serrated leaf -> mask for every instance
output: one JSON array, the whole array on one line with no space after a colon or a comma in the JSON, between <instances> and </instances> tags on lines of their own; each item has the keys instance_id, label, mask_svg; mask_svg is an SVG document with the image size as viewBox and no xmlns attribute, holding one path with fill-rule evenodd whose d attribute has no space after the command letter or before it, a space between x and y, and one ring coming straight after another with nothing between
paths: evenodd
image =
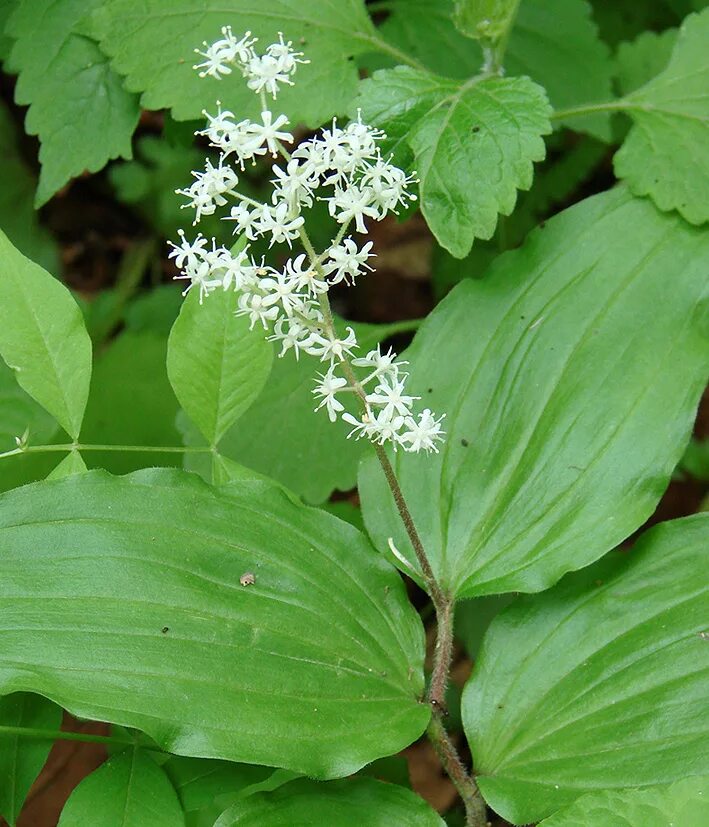
<instances>
[{"instance_id":1,"label":"serrated leaf","mask_svg":"<svg viewBox=\"0 0 709 827\"><path fill-rule=\"evenodd\" d=\"M156 764L148 755L136 748L112 756L96 770L84 778L72 792L62 812L58 827L85 827L89 824L98 822L103 827L183 827L185 823L178 797L163 769Z\"/></svg>"},{"instance_id":2,"label":"serrated leaf","mask_svg":"<svg viewBox=\"0 0 709 827\"><path fill-rule=\"evenodd\" d=\"M194 51L205 40L211 43L219 38L221 26L232 25L236 34L248 30L261 39L261 47L278 40L278 31L303 51L310 64L298 66L294 87L281 90L278 99L278 111L286 113L293 121L315 126L344 109L356 93L357 71L350 57L376 47L377 37L362 0L309 0L307 5L297 0L272 0L266 5L255 0L208 0L196 6L193 0L148 0L138 6L131 0L106 0L94 17L94 30L100 38L102 49L111 56L114 68L126 77L127 89L143 93L142 104L147 109L171 108L178 120L201 119L203 109L213 110L217 99L229 110L252 116L260 111L258 96L248 89L237 72L221 83L211 78L200 79L192 67L196 61Z\"/></svg>"},{"instance_id":3,"label":"serrated leaf","mask_svg":"<svg viewBox=\"0 0 709 827\"><path fill-rule=\"evenodd\" d=\"M84 326L81 312L68 290L38 265L26 258L12 245L4 234L0 231L0 355L14 371L20 386L53 416L73 439L78 437L87 400L91 370L91 342Z\"/></svg>"},{"instance_id":4,"label":"serrated leaf","mask_svg":"<svg viewBox=\"0 0 709 827\"><path fill-rule=\"evenodd\" d=\"M616 74L620 92L625 95L639 88L659 74L667 67L676 42L678 29L668 29L660 33L651 31L644 32L634 40L619 44L616 56Z\"/></svg>"},{"instance_id":5,"label":"serrated leaf","mask_svg":"<svg viewBox=\"0 0 709 827\"><path fill-rule=\"evenodd\" d=\"M499 257L483 280L460 283L425 321L405 357L411 362L409 386L432 410L445 415L447 437L439 455L418 457L397 452L392 461L432 565L443 588L461 597L512 591L534 592L549 587L566 572L587 565L623 540L652 514L686 445L707 376L709 348L706 284L709 238L675 215L659 213L648 199L634 199L623 187L586 200L558 215L530 235L522 248ZM416 560L384 479L374 462L366 461L359 476L364 522L379 548L387 554L389 536L415 566Z\"/></svg>"},{"instance_id":6,"label":"serrated leaf","mask_svg":"<svg viewBox=\"0 0 709 827\"><path fill-rule=\"evenodd\" d=\"M190 291L168 339L167 368L169 378L180 404L197 426L210 445L217 445L228 429L249 407L261 392L268 378L273 358L273 349L261 329L250 329L248 318L234 316L239 304L237 292L219 290L210 295L202 305L197 291Z\"/></svg>"},{"instance_id":7,"label":"serrated leaf","mask_svg":"<svg viewBox=\"0 0 709 827\"><path fill-rule=\"evenodd\" d=\"M593 792L582 796L573 804L540 823L539 827L607 827L613 824L618 824L624 827L663 827L701 825L709 822L709 779L705 775L679 780L675 784L614 792Z\"/></svg>"},{"instance_id":8,"label":"serrated leaf","mask_svg":"<svg viewBox=\"0 0 709 827\"><path fill-rule=\"evenodd\" d=\"M706 196L709 186L709 61L706 45L709 36L709 9L699 14L690 15L682 25L668 66L660 75L624 99L625 108L635 123L613 161L616 174L626 181L635 195L649 195L661 210L677 210L689 223L700 224L709 220L709 201Z\"/></svg>"},{"instance_id":9,"label":"serrated leaf","mask_svg":"<svg viewBox=\"0 0 709 827\"><path fill-rule=\"evenodd\" d=\"M392 784L380 782L370 778L359 777L322 784L305 779L294 781L271 793L259 793L235 804L218 818L214 827L291 827L308 824L337 825L341 827L387 827L404 824L408 827L444 827L444 822L434 810L420 798L409 790Z\"/></svg>"},{"instance_id":10,"label":"serrated leaf","mask_svg":"<svg viewBox=\"0 0 709 827\"><path fill-rule=\"evenodd\" d=\"M312 392L321 365L309 358L296 361L289 352L282 358L274 360L272 371L259 397L225 435L220 444L220 454L277 481L310 503L319 504L327 500L333 490L348 490L355 487L359 460L372 449L367 443L346 439L351 427L340 420L332 424L322 410L315 413L316 402ZM371 325L341 321L340 325L351 325L355 330L362 352L368 351L388 337L414 329L417 322L404 322L385 325ZM189 455L185 459L185 466L202 474L206 479L210 479L211 465L208 457ZM179 421L183 439L190 446L201 444L197 436L184 421Z\"/></svg>"},{"instance_id":11,"label":"serrated leaf","mask_svg":"<svg viewBox=\"0 0 709 827\"><path fill-rule=\"evenodd\" d=\"M22 0L8 22L8 31L15 40L10 57L12 69L20 73L14 93L17 103L30 106L26 119L26 132L38 136L41 142L40 159L42 166L35 202L38 206L44 203L69 180L87 170L95 173L114 157L131 157L131 137L138 120L139 110L136 97L125 90L120 77L115 73L95 42L78 31L78 24L94 8L102 4L102 0Z\"/></svg>"},{"instance_id":12,"label":"serrated leaf","mask_svg":"<svg viewBox=\"0 0 709 827\"><path fill-rule=\"evenodd\" d=\"M615 553L597 565L567 578L550 592L520 599L495 619L486 635L473 677L464 690L463 717L482 794L497 813L516 824L537 821L588 792L666 783L706 771L708 718L705 700L709 647L704 639L709 601L703 556L709 534L709 513L661 524L644 535L630 554Z\"/></svg>"},{"instance_id":13,"label":"serrated leaf","mask_svg":"<svg viewBox=\"0 0 709 827\"><path fill-rule=\"evenodd\" d=\"M40 224L33 203L36 181L35 177L22 158L18 150L18 135L10 114L4 105L0 104L0 178L3 183L0 193L0 228L21 252L48 270L57 271L58 257L56 247L49 232Z\"/></svg>"},{"instance_id":14,"label":"serrated leaf","mask_svg":"<svg viewBox=\"0 0 709 827\"><path fill-rule=\"evenodd\" d=\"M551 131L549 117L551 110L543 90L527 78L476 78L463 85L406 67L376 72L373 78L363 83L357 105L362 108L364 120L385 128L392 148L400 159L416 167L420 181L421 209L431 229L441 245L459 259L468 253L475 238L491 238L500 212L508 216L515 207L517 189L530 189L533 176L533 162L542 160L546 154L542 135Z\"/></svg>"},{"instance_id":15,"label":"serrated leaf","mask_svg":"<svg viewBox=\"0 0 709 827\"><path fill-rule=\"evenodd\" d=\"M394 753L422 734L430 712L420 699L423 689L423 633L399 576L353 527L317 510L296 505L276 487L252 480L215 490L193 474L155 469L120 478L95 472L26 487L0 497L0 606L7 631L0 642L0 687L42 692L76 715L138 728L173 753L279 766L316 777L345 776L378 757ZM254 574L254 584L241 585L244 573Z\"/></svg>"},{"instance_id":16,"label":"serrated leaf","mask_svg":"<svg viewBox=\"0 0 709 827\"><path fill-rule=\"evenodd\" d=\"M14 825L32 785L45 763L52 746L52 740L37 740L3 732L1 727L19 727L25 729L57 731L61 725L62 715L61 709L44 697L22 693L14 693L0 698L0 779L0 816L4 817L10 825Z\"/></svg>"},{"instance_id":17,"label":"serrated leaf","mask_svg":"<svg viewBox=\"0 0 709 827\"><path fill-rule=\"evenodd\" d=\"M554 109L563 109L611 98L613 66L609 50L598 35L587 0L522 0L508 40L503 63L506 76L526 75L544 88ZM423 62L432 71L453 78L468 78L480 71L484 60L480 47L457 31L451 19L453 0L394 0L389 15L382 25L382 33L399 48ZM596 113L582 118L576 117L563 123L578 131L588 132L605 141L611 138L607 113Z\"/></svg>"}]
</instances>

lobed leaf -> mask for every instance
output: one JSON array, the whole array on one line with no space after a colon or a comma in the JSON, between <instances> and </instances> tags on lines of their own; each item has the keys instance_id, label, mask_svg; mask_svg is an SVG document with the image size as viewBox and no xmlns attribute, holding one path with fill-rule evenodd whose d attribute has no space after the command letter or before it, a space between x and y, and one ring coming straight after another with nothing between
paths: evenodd
<instances>
[{"instance_id":1,"label":"lobed leaf","mask_svg":"<svg viewBox=\"0 0 709 827\"><path fill-rule=\"evenodd\" d=\"M296 505L275 486L248 480L217 490L186 472L154 469L119 479L98 471L31 486L0 496L0 604L5 632L0 640L0 692L32 690L58 701L75 715L139 728L172 753L278 766L317 777L345 776L378 757L396 752L422 734L430 712L420 698L423 691L423 636L420 620L408 601L401 578L353 527L322 512ZM254 584L242 584L245 573L254 574Z\"/></svg>"},{"instance_id":2,"label":"lobed leaf","mask_svg":"<svg viewBox=\"0 0 709 827\"><path fill-rule=\"evenodd\" d=\"M14 371L19 385L53 416L72 438L78 438L87 401L91 372L91 342L84 326L81 312L68 290L39 266L25 257L12 245L4 234L0 231L0 355Z\"/></svg>"},{"instance_id":3,"label":"lobed leaf","mask_svg":"<svg viewBox=\"0 0 709 827\"><path fill-rule=\"evenodd\" d=\"M709 600L703 556L709 534L709 513L661 524L643 535L630 554L615 553L592 568L568 577L551 591L518 600L494 620L484 640L474 675L463 692L463 720L477 770L477 781L486 800L501 815L514 823L534 822L587 793L662 784L707 771L709 720L706 707L706 682L709 675L709 647L704 637Z\"/></svg>"},{"instance_id":4,"label":"lobed leaf","mask_svg":"<svg viewBox=\"0 0 709 827\"><path fill-rule=\"evenodd\" d=\"M709 58L706 46L709 35L709 8L702 13L690 15L681 27L667 68L647 84L626 96L623 104L635 123L623 145L613 159L617 176L625 180L636 195L649 195L661 210L676 210L690 223L699 224L709 221L709 202L706 196L709 186Z\"/></svg>"},{"instance_id":5,"label":"lobed leaf","mask_svg":"<svg viewBox=\"0 0 709 827\"><path fill-rule=\"evenodd\" d=\"M515 207L517 189L531 188L534 162L544 159L545 149L542 135L551 131L549 116L551 111L543 89L526 78L475 77L463 85L407 67L376 72L372 79L364 82L357 103L366 121L383 127L387 133L390 147L402 162L415 166L420 180L421 209L432 231L441 245L459 259L468 253L475 237L487 239L494 233L498 214L509 215Z\"/></svg>"},{"instance_id":6,"label":"lobed leaf","mask_svg":"<svg viewBox=\"0 0 709 827\"><path fill-rule=\"evenodd\" d=\"M635 198L621 188L591 198L559 214L530 235L522 248L496 259L484 280L461 282L425 321L405 356L411 364L410 388L434 411L445 414L446 441L438 455L417 457L398 452L392 462L437 577L447 591L462 597L513 591L535 592L549 587L567 571L584 567L618 544L651 515L687 443L709 366L709 329L706 273L709 260L709 237L675 215L660 213L649 200ZM360 491L365 522L378 547L387 554L388 537L415 566L415 557L381 471L371 459L360 467Z\"/></svg>"},{"instance_id":7,"label":"lobed leaf","mask_svg":"<svg viewBox=\"0 0 709 827\"><path fill-rule=\"evenodd\" d=\"M72 178L87 170L95 173L114 157L131 157L131 138L138 120L139 110L137 99L123 88L121 79L112 69L96 43L82 32L81 21L93 9L102 5L103 0L22 0L8 21L7 30L15 40L10 56L11 68L20 74L14 91L17 103L30 106L26 119L26 132L39 136L41 171L35 202L39 207Z\"/></svg>"}]
</instances>

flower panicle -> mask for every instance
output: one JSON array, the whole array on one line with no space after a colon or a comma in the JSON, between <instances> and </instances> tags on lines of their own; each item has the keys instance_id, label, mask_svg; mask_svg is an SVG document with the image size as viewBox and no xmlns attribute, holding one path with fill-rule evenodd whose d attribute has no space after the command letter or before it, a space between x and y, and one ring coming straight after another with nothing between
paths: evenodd
<instances>
[{"instance_id":1,"label":"flower panicle","mask_svg":"<svg viewBox=\"0 0 709 827\"><path fill-rule=\"evenodd\" d=\"M247 317L252 328L261 327L280 348L279 357L291 350L297 359L305 352L325 365L315 384L316 410L324 409L332 422L340 418L351 426L350 437L366 438L378 444L390 443L411 452L436 451L443 438L442 419L426 409L416 414L413 405L420 399L407 393L405 363L378 347L361 356L354 328L348 326L342 336L335 331L326 295L332 285L352 285L367 272L372 272L373 242L358 243L348 230L365 235L368 221L378 221L417 199L411 188L417 181L415 173L408 174L383 155L380 145L387 135L363 122L361 115L342 127L335 118L325 129L286 152L284 146L294 144L285 114L276 115L266 108L266 93L276 98L281 85L291 85L298 66L309 62L281 35L260 54L255 49L258 40L248 32L237 38L229 27L224 27L218 40L196 51L204 60L194 66L201 76L219 79L238 69L262 102L261 121L239 120L218 102L215 115L205 112L206 126L195 134L204 136L219 153L217 161L207 159L203 170L193 172L194 182L176 192L187 200L183 207L194 210L194 225L223 209L223 219L233 223L233 231L248 242L266 238L270 246L302 242L306 252L295 252L280 270L252 257L249 244L235 253L200 234L191 242L180 229L178 243L169 242L179 278L188 282L185 292L197 287L200 303L216 290L235 290L238 294L236 314ZM304 230L304 212L318 200L326 202L329 213L341 228L321 255L314 254ZM284 160L273 164L270 200L262 204L239 191L239 177L247 165L267 155ZM340 395L355 391L363 409L359 418L348 411Z\"/></svg>"}]
</instances>

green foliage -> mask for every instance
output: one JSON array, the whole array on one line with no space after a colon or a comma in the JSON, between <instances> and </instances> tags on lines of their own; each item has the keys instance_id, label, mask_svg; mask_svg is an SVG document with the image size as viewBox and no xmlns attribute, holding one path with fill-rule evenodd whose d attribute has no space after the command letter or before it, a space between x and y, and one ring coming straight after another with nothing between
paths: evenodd
<instances>
[{"instance_id":1,"label":"green foliage","mask_svg":"<svg viewBox=\"0 0 709 827\"><path fill-rule=\"evenodd\" d=\"M624 96L637 89L653 79L667 67L676 42L678 33L676 29L668 29L661 33L649 31L644 32L633 41L620 43L616 56L617 67L616 71L619 90Z\"/></svg>"},{"instance_id":2,"label":"green foliage","mask_svg":"<svg viewBox=\"0 0 709 827\"><path fill-rule=\"evenodd\" d=\"M125 90L120 77L112 70L105 56L81 26L82 20L91 10L102 4L102 0L21 0L7 24L7 31L15 40L9 60L12 70L20 73L14 94L18 103L30 106L26 120L27 133L37 135L41 141L40 159L42 166L35 204L41 205L70 180L85 170L98 171L113 157L131 157L131 137L137 123L139 112L136 97Z\"/></svg>"},{"instance_id":3,"label":"green foliage","mask_svg":"<svg viewBox=\"0 0 709 827\"><path fill-rule=\"evenodd\" d=\"M504 817L516 823L536 821L586 793L665 783L706 771L706 739L709 729L705 702L706 676L709 669L709 650L703 637L708 607L704 560L709 514L668 522L647 532L629 555L615 553L597 565L569 577L545 594L522 598L494 621L483 643L481 656L463 697L463 720L478 772L478 783L487 801Z\"/></svg>"},{"instance_id":4,"label":"green foliage","mask_svg":"<svg viewBox=\"0 0 709 827\"><path fill-rule=\"evenodd\" d=\"M308 824L337 825L343 827L387 827L400 824L409 827L444 827L444 822L429 806L407 789L372 779L359 777L324 784L304 779L294 781L273 792L254 795L232 806L215 822L214 827L291 827Z\"/></svg>"},{"instance_id":5,"label":"green foliage","mask_svg":"<svg viewBox=\"0 0 709 827\"><path fill-rule=\"evenodd\" d=\"M324 513L296 505L273 485L246 481L220 491L183 472L152 470L117 479L97 471L8 493L0 499L0 595L6 628L13 630L0 647L0 687L42 692L78 715L102 719L143 730L161 746L178 753L281 766L321 778L346 775L378 757L398 751L422 733L430 713L420 699L423 686L423 637L420 621L407 600L401 579L354 528ZM244 573L254 574L254 584L241 585ZM32 671L21 665L29 659Z\"/></svg>"},{"instance_id":6,"label":"green foliage","mask_svg":"<svg viewBox=\"0 0 709 827\"><path fill-rule=\"evenodd\" d=\"M25 693L14 693L0 698L0 779L0 815L13 827L32 784L45 763L52 745L51 740L26 740L19 735L1 731L3 727L42 730L53 732L59 729L62 717L61 709L46 698Z\"/></svg>"},{"instance_id":7,"label":"green foliage","mask_svg":"<svg viewBox=\"0 0 709 827\"><path fill-rule=\"evenodd\" d=\"M458 29L468 36L486 42L494 43L503 38L512 24L520 0L455 0L453 18Z\"/></svg>"},{"instance_id":8,"label":"green foliage","mask_svg":"<svg viewBox=\"0 0 709 827\"><path fill-rule=\"evenodd\" d=\"M549 119L550 109L543 90L526 78L478 78L462 85L413 69L402 67L392 71L380 71L363 84L357 103L367 121L385 127L391 147L400 161L416 167L420 181L421 210L439 243L459 259L469 252L475 238L490 238L494 232L498 213L509 215L515 207L517 189L529 189L532 183L534 161L542 160L546 151L541 136L551 130Z\"/></svg>"},{"instance_id":9,"label":"green foliage","mask_svg":"<svg viewBox=\"0 0 709 827\"><path fill-rule=\"evenodd\" d=\"M705 775L679 780L673 784L632 790L591 792L581 797L573 804L541 822L540 827L607 827L615 822L634 827L665 827L672 825L699 826L709 821L709 780Z\"/></svg>"},{"instance_id":10,"label":"green foliage","mask_svg":"<svg viewBox=\"0 0 709 827\"><path fill-rule=\"evenodd\" d=\"M498 258L484 280L459 284L423 324L406 356L411 364L410 387L435 410L446 411L447 441L435 457L395 454L392 461L437 578L449 592L464 597L509 591L537 591L552 585L563 573L589 564L629 535L651 515L686 444L705 382L709 356L705 291L709 238L675 215L659 213L649 201L634 198L621 188L585 201L559 215L528 237L524 247ZM379 548L386 552L390 536L407 559L416 560L379 467L371 459L361 467L360 486L365 523Z\"/></svg>"},{"instance_id":11,"label":"green foliage","mask_svg":"<svg viewBox=\"0 0 709 827\"><path fill-rule=\"evenodd\" d=\"M599 37L586 0L522 0L507 43L503 61L507 76L527 75L544 88L554 108L564 109L591 102L606 100L612 96L611 79L613 67L608 48ZM391 13L380 29L387 39L418 59L432 71L448 77L465 79L479 72L484 62L483 53L478 46L456 30L451 19L453 0L394 0ZM607 113L599 113L562 122L574 129L588 132L606 141L610 139Z\"/></svg>"},{"instance_id":12,"label":"green foliage","mask_svg":"<svg viewBox=\"0 0 709 827\"><path fill-rule=\"evenodd\" d=\"M18 151L16 130L6 107L0 103L0 177L3 183L0 193L0 227L14 245L24 254L51 272L56 272L58 259L55 245L48 232L39 223L37 215L32 206L36 184L35 178Z\"/></svg>"},{"instance_id":13,"label":"green foliage","mask_svg":"<svg viewBox=\"0 0 709 827\"><path fill-rule=\"evenodd\" d=\"M83 827L96 821L98 816L101 827L145 827L148 823L152 827L184 827L185 823L179 800L176 793L164 771L145 752L135 748L112 756L96 770L81 781L71 794L62 812L58 827Z\"/></svg>"},{"instance_id":14,"label":"green foliage","mask_svg":"<svg viewBox=\"0 0 709 827\"><path fill-rule=\"evenodd\" d=\"M222 26L233 25L236 32L250 30L267 44L276 40L279 32L305 50L311 63L299 68L297 85L279 95L279 106L293 121L315 126L344 110L356 92L357 74L351 57L377 47L377 34L368 17L363 0L310 0L306 5L298 0L271 0L266 4L245 0L213 0L197 5L191 0L150 0L137 6L132 0L106 0L94 15L93 28L116 70L124 75L127 89L142 93L142 106L151 109L171 108L176 119L185 120L201 118L203 109L213 110L219 98L226 108L249 117L260 112L257 98L239 77L220 82L199 78L191 66L195 63L194 49L205 40L211 43L218 38Z\"/></svg>"},{"instance_id":15,"label":"green foliage","mask_svg":"<svg viewBox=\"0 0 709 827\"><path fill-rule=\"evenodd\" d=\"M700 224L709 220L709 131L709 58L706 46L709 35L709 9L700 14L689 16L681 28L667 68L651 81L625 98L625 107L635 124L614 160L615 173L626 181L636 195L649 195L662 210L677 210L689 223Z\"/></svg>"},{"instance_id":16,"label":"green foliage","mask_svg":"<svg viewBox=\"0 0 709 827\"><path fill-rule=\"evenodd\" d=\"M58 479L87 471L87 467L79 451L73 450L66 454L66 455L47 477L47 479Z\"/></svg>"},{"instance_id":17,"label":"green foliage","mask_svg":"<svg viewBox=\"0 0 709 827\"><path fill-rule=\"evenodd\" d=\"M239 296L235 291L217 291L202 305L197 290L192 290L188 295L172 330L168 344L167 368L170 381L183 408L198 427L210 445L216 445L230 427L253 402L262 390L269 376L274 350L260 329L249 329L249 320L244 317L234 318Z\"/></svg>"},{"instance_id":18,"label":"green foliage","mask_svg":"<svg viewBox=\"0 0 709 827\"><path fill-rule=\"evenodd\" d=\"M7 238L0 231L0 355L15 372L20 386L52 415L73 439L78 437L87 400L91 373L91 343L83 323L81 312L67 289L40 267L25 257L11 245Z\"/></svg>"}]
</instances>

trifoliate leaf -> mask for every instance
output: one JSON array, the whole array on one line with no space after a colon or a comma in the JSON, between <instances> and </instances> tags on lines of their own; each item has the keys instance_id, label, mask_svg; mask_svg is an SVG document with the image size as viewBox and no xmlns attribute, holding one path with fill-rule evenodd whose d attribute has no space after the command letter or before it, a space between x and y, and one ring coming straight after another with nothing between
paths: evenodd
<instances>
[{"instance_id":1,"label":"trifoliate leaf","mask_svg":"<svg viewBox=\"0 0 709 827\"><path fill-rule=\"evenodd\" d=\"M616 791L591 792L578 798L574 803L541 822L538 827L609 827L614 824L630 827L698 827L709 822L709 776L695 776L680 780L672 784Z\"/></svg>"},{"instance_id":2,"label":"trifoliate leaf","mask_svg":"<svg viewBox=\"0 0 709 827\"><path fill-rule=\"evenodd\" d=\"M126 87L135 92L143 92L142 103L148 109L171 108L177 120L201 119L203 109L213 110L217 99L240 116L259 113L260 101L237 72L220 81L210 78L201 79L192 67L199 60L193 51L205 41L210 43L220 38L220 27L231 25L236 35L249 30L260 39L259 46L264 48L277 39L280 31L311 63L298 66L294 86L278 94L277 111L286 113L292 121L315 126L344 109L356 93L357 71L350 57L377 47L378 36L367 14L363 0L270 0L266 3L255 0L208 0L197 4L192 0L150 0L137 4L132 0L107 0L95 14L92 29L100 38L102 48L111 58L115 69L126 77Z\"/></svg>"},{"instance_id":3,"label":"trifoliate leaf","mask_svg":"<svg viewBox=\"0 0 709 827\"><path fill-rule=\"evenodd\" d=\"M661 33L646 31L633 41L624 42L619 45L616 55L616 73L619 90L622 94L626 95L642 86L659 74L667 67L677 38L678 30L674 29L668 29Z\"/></svg>"},{"instance_id":4,"label":"trifoliate leaf","mask_svg":"<svg viewBox=\"0 0 709 827\"><path fill-rule=\"evenodd\" d=\"M709 10L688 17L681 28L668 66L659 76L625 98L626 110L635 123L614 160L615 174L627 181L635 195L649 195L661 210L677 210L689 223L700 224L709 220L709 96L709 52L706 47L709 37Z\"/></svg>"},{"instance_id":5,"label":"trifoliate leaf","mask_svg":"<svg viewBox=\"0 0 709 827\"><path fill-rule=\"evenodd\" d=\"M612 97L611 83L613 67L609 49L599 37L587 0L522 0L509 37L503 61L506 76L527 75L546 90L554 109L564 109L597 101L605 101ZM484 59L479 45L464 36L455 28L451 19L453 0L393 0L390 14L381 26L382 34L399 48L415 57L435 73L454 78L467 78L480 72ZM575 130L588 132L606 141L610 139L608 113L596 113L591 115L569 119L568 125Z\"/></svg>"},{"instance_id":6,"label":"trifoliate leaf","mask_svg":"<svg viewBox=\"0 0 709 827\"><path fill-rule=\"evenodd\" d=\"M42 166L35 204L41 205L72 178L87 170L91 172L99 170L113 157L131 157L131 137L137 123L139 112L136 97L125 91L120 78L113 70L95 42L77 31L78 24L91 9L101 4L102 0L22 0L8 22L8 32L16 39L10 57L13 70L20 73L14 94L18 103L30 105L26 120L26 131L40 138L40 161Z\"/></svg>"},{"instance_id":7,"label":"trifoliate leaf","mask_svg":"<svg viewBox=\"0 0 709 827\"><path fill-rule=\"evenodd\" d=\"M515 824L535 822L589 792L662 784L705 772L709 723L706 705L706 677L709 672L709 646L705 640L709 597L705 573L709 513L661 524L644 534L630 553L615 552L594 566L569 576L550 591L518 599L490 624L473 676L463 693L463 722L471 747L479 786L486 800L500 815ZM613 819L604 823L649 827L650 818L638 822ZM676 825L699 825L705 822L679 819ZM582 825L575 820L556 824Z\"/></svg>"},{"instance_id":8,"label":"trifoliate leaf","mask_svg":"<svg viewBox=\"0 0 709 827\"><path fill-rule=\"evenodd\" d=\"M410 362L409 390L438 414L445 414L446 441L437 455L413 456L398 450L391 459L431 564L444 589L461 597L549 588L563 573L589 564L622 541L652 514L686 445L706 381L709 352L706 290L709 238L675 214L660 213L648 199L637 199L622 187L584 201L553 218L528 236L523 246L499 257L483 279L460 283L424 322L404 358ZM416 559L382 473L375 461L366 460L361 468L359 489L366 526L380 549L389 555L389 537L415 567Z\"/></svg>"},{"instance_id":9,"label":"trifoliate leaf","mask_svg":"<svg viewBox=\"0 0 709 827\"><path fill-rule=\"evenodd\" d=\"M460 258L468 253L475 238L491 238L500 212L508 216L514 208L518 189L530 189L533 176L533 162L544 159L545 145L541 136L551 131L549 117L551 110L543 89L527 78L477 77L463 85L407 67L376 72L372 79L364 82L357 103L365 120L384 128L399 160L416 168L420 181L421 210L441 245Z\"/></svg>"}]
</instances>

